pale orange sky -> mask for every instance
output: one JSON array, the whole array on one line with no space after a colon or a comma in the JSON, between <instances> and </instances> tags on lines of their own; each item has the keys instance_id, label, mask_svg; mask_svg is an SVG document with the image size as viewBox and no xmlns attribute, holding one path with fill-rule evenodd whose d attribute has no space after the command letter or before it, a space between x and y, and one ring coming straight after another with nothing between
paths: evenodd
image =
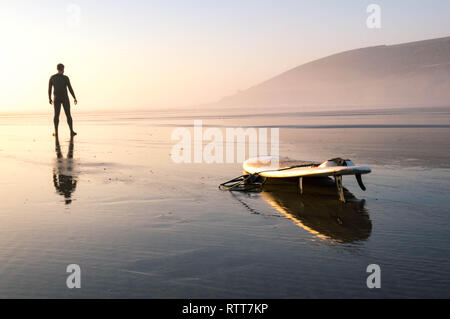
<instances>
[{"instance_id":1,"label":"pale orange sky","mask_svg":"<svg viewBox=\"0 0 450 319\"><path fill-rule=\"evenodd\" d=\"M372 2L358 1L325 1L319 5L316 1L249 1L244 4L238 1L215 2L199 0L195 9L191 3L180 1L96 1L74 1L75 6L59 1L4 1L0 3L0 83L2 90L0 97L0 112L29 111L40 112L49 110L47 95L48 78L55 73L56 63L64 63L79 101L79 108L85 110L121 110L181 107L217 101L221 98L247 88L298 65L336 52L365 46L405 42L448 35L449 23L444 17L449 8L447 3L426 3L419 1L399 1L394 4L379 0L384 18L382 28L378 30L367 29L365 22L367 17L366 6ZM407 4L410 14L406 16L404 8ZM79 8L79 20L73 18Z\"/></svg>"}]
</instances>

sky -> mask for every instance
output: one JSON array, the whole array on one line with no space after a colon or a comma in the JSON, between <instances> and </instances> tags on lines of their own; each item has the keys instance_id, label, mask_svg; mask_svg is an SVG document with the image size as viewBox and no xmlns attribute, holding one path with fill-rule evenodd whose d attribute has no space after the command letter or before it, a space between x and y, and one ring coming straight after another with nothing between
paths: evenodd
<instances>
[{"instance_id":1,"label":"sky","mask_svg":"<svg viewBox=\"0 0 450 319\"><path fill-rule=\"evenodd\" d=\"M0 0L0 113L21 112L44 112L50 109L47 96L48 79L56 70L56 63L64 63L82 110L124 110L182 108L212 102L250 87L299 65L334 53L357 48L385 44L393 44L449 36L450 26L450 1L398 0L394 1L334 0L311 1L291 0L266 1L262 0L185 0L70 1L52 0L30 1L21 0L13 1ZM371 4L378 4L381 9L381 29L370 29L366 26L367 8Z\"/></svg>"}]
</instances>

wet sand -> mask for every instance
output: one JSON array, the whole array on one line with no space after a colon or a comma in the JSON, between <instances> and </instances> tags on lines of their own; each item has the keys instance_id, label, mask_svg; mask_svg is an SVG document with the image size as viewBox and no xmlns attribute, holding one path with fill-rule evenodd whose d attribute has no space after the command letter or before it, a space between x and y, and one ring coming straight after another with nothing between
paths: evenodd
<instances>
[{"instance_id":1,"label":"wet sand","mask_svg":"<svg viewBox=\"0 0 450 319\"><path fill-rule=\"evenodd\" d=\"M136 298L240 298L449 297L450 277L450 160L450 108L431 109L351 111L340 113L328 111L265 114L255 110L248 112L226 111L219 114L212 111L94 114L75 113L74 120L79 135L71 142L62 116L59 146L52 136L51 116L0 116L0 297ZM202 119L204 127L280 127L280 154L302 160L320 161L339 156L352 159L355 163L371 167L372 173L363 177L368 191L362 192L353 178L343 177L348 197L355 197L346 204L338 203L334 188L326 180L305 182L305 194L301 197L294 181L270 181L262 193L231 193L218 190L218 184L241 174L241 164L178 164L171 162L170 151L175 142L170 139L173 129L180 126L192 127L194 119ZM366 288L366 266L373 263L382 266L382 289L375 290ZM67 264L79 264L82 271L82 289L66 288Z\"/></svg>"}]
</instances>

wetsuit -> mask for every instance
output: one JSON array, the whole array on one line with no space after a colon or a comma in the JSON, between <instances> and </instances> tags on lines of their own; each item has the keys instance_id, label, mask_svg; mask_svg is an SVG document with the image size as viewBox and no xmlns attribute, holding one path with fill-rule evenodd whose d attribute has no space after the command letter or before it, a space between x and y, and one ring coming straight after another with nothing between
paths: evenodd
<instances>
[{"instance_id":1,"label":"wetsuit","mask_svg":"<svg viewBox=\"0 0 450 319\"><path fill-rule=\"evenodd\" d=\"M75 100L76 98L74 92L70 83L69 77L58 73L50 77L48 90L49 100L51 100L52 87L55 89L53 90L54 96L54 108L55 112L54 117L55 128L57 128L59 121L59 117L61 109L61 105L63 106L67 119L69 125L72 130L72 119L70 109L70 103L67 91L67 87Z\"/></svg>"}]
</instances>

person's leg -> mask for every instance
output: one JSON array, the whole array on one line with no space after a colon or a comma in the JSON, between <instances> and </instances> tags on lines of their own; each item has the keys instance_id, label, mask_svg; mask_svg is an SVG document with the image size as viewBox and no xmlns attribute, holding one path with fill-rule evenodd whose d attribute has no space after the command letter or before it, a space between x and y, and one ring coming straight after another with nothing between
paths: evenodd
<instances>
[{"instance_id":1,"label":"person's leg","mask_svg":"<svg viewBox=\"0 0 450 319\"><path fill-rule=\"evenodd\" d=\"M58 134L59 119L61 107L61 101L55 99L54 104L54 120L53 118L55 132L54 133L55 136L59 135Z\"/></svg>"},{"instance_id":2,"label":"person's leg","mask_svg":"<svg viewBox=\"0 0 450 319\"><path fill-rule=\"evenodd\" d=\"M71 134L71 136L73 136L77 134L73 129L73 121L71 115L70 107L70 103L69 99L68 99L63 102L63 104L64 110L67 118L67 122L69 126Z\"/></svg>"}]
</instances>

